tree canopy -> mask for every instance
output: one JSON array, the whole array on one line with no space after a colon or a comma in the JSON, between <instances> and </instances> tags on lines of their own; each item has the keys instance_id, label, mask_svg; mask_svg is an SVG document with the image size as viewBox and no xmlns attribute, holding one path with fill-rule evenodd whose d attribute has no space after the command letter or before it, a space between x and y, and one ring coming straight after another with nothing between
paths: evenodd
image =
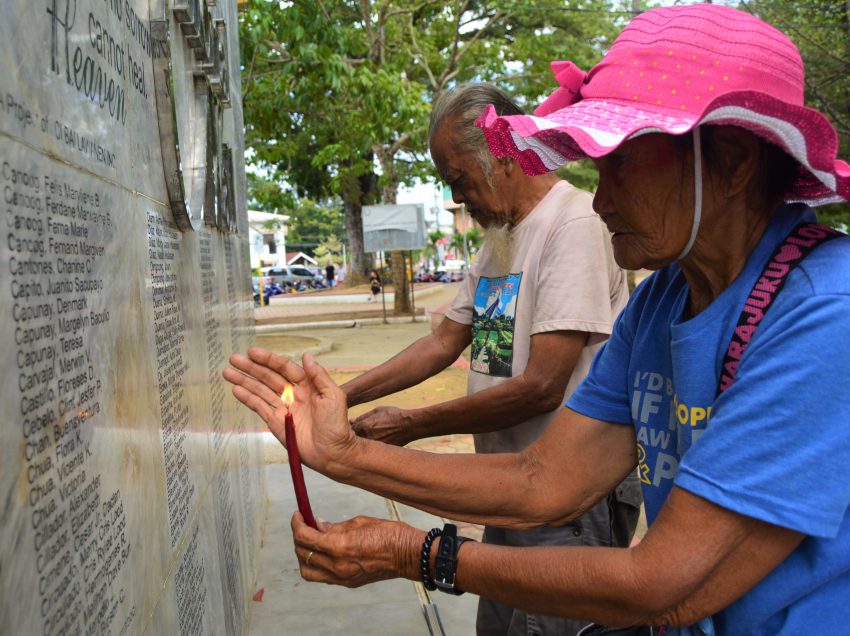
<instances>
[{"instance_id":1,"label":"tree canopy","mask_svg":"<svg viewBox=\"0 0 850 636\"><path fill-rule=\"evenodd\" d=\"M309 196L316 200L340 197L354 269L363 269L360 206L369 203L394 203L398 185L435 177L426 149L427 122L433 100L460 81L490 81L501 86L532 107L555 87L548 64L553 59L571 59L587 69L600 55L629 13L619 11L616 3L593 0L552 0L539 7L520 0L318 0L311 2L250 1L240 20L243 73L243 97L250 162L262 168L272 180L288 183L294 198Z\"/></svg>"},{"instance_id":2,"label":"tree canopy","mask_svg":"<svg viewBox=\"0 0 850 636\"><path fill-rule=\"evenodd\" d=\"M806 104L823 112L833 124L839 136L839 157L850 161L850 2L846 0L796 0L792 3L785 0L743 0L740 7L767 21L790 37L799 49L804 62L806 78L805 97ZM818 209L819 221L833 225L850 225L850 208L845 204L825 206Z\"/></svg>"},{"instance_id":3,"label":"tree canopy","mask_svg":"<svg viewBox=\"0 0 850 636\"><path fill-rule=\"evenodd\" d=\"M585 70L597 62L620 29L645 2L606 0L546 0L537 4L519 0L251 0L240 16L243 100L249 161L266 177L252 177L249 193L261 208L299 216L297 210L338 208L345 227L315 229L346 236L354 271L367 268L362 247L361 205L373 203L394 203L398 185L436 178L427 153L427 126L431 104L444 91L463 81L489 81L504 88L530 109L556 87L548 66L551 60L569 59ZM759 15L788 34L800 48L807 66L807 103L829 115L841 136L841 156L850 157L850 24L848 0L742 0L739 7ZM579 162L561 170L578 186L592 189L596 180L593 166ZM836 206L838 216L847 215L847 206Z\"/></svg>"}]
</instances>

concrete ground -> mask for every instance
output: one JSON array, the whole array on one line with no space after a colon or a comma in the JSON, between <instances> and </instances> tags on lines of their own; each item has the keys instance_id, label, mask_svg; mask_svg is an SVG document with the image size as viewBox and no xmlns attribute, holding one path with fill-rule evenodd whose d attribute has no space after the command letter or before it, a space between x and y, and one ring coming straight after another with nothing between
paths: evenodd
<instances>
[{"instance_id":1,"label":"concrete ground","mask_svg":"<svg viewBox=\"0 0 850 636\"><path fill-rule=\"evenodd\" d=\"M266 434L266 461L268 465L268 497L263 546L260 550L256 600L252 605L250 634L257 636L275 634L298 635L334 635L346 632L368 635L444 634L458 636L473 635L477 597L468 593L457 598L437 592L427 593L421 584L405 580L387 581L355 590L309 583L300 579L289 524L296 506L284 448L270 434ZM416 304L425 314L415 323L410 316L383 325L382 307L366 300L364 294L343 289L273 298L271 306L255 310L258 327L258 344L297 359L309 350L339 384L386 360L435 326L458 290L458 283L418 286ZM306 468L305 477L315 515L334 522L360 515L399 519L424 530L441 526L447 521L361 490L336 483ZM353 417L380 404L408 407L421 406L466 395L467 358L463 355L454 365L418 386L350 410ZM471 435L453 435L416 441L411 446L430 452L473 453ZM459 523L462 535L480 539L481 527ZM644 525L637 530L640 537L646 531ZM393 304L387 300L388 316Z\"/></svg>"},{"instance_id":2,"label":"concrete ground","mask_svg":"<svg viewBox=\"0 0 850 636\"><path fill-rule=\"evenodd\" d=\"M263 544L259 553L258 592L252 605L250 634L258 636L273 634L300 635L335 635L345 632L368 635L438 634L457 635L474 634L476 596L468 594L459 597L427 592L422 585L405 580L386 581L354 590L305 582L300 578L289 525L296 506L284 448L269 434L265 435L266 449L268 497ZM309 350L339 384L378 364L430 331L432 322L441 319L441 310L457 293L457 284L438 285L417 300L426 310L427 320L333 328L292 327L292 322L332 321L366 302L342 298L339 303L305 303L306 298L279 299L269 307L256 310L265 325L276 318L289 319L279 330L258 332L258 344L297 358ZM305 478L315 514L332 522L360 515L399 519L425 530L449 521L382 498L362 490L338 484L305 467ZM462 360L418 387L352 410L353 417L381 403L404 407L439 402L466 394L466 362ZM411 446L435 452L473 452L470 435L456 435L417 441ZM480 539L481 527L460 523L462 534ZM374 312L373 302L364 307Z\"/></svg>"}]
</instances>

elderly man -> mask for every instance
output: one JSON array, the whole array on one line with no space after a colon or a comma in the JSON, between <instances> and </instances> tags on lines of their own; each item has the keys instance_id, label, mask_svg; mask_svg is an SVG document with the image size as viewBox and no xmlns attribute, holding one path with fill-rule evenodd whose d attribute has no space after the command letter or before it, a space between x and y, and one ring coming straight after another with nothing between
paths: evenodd
<instances>
[{"instance_id":1,"label":"elderly man","mask_svg":"<svg viewBox=\"0 0 850 636\"><path fill-rule=\"evenodd\" d=\"M475 121L487 104L495 104L501 115L522 113L507 94L490 85L472 84L450 92L435 104L431 117L429 142L434 163L442 179L451 187L454 202L465 204L470 214L485 228L485 244L441 325L390 360L342 386L350 407L415 385L449 366L471 342L472 352L467 397L413 410L379 407L352 422L358 435L400 445L419 438L454 433L473 433L477 453L517 452L541 436L554 414L585 375L600 343L611 333L612 323L628 298L624 272L614 264L609 235L591 206L591 196L553 175L527 177L513 159L494 160ZM565 527L514 531L487 526L483 538L488 543L515 546L548 545L628 545L637 523L641 490L633 477L584 515ZM585 623L530 614L481 598L476 626L479 634L573 634Z\"/></svg>"}]
</instances>

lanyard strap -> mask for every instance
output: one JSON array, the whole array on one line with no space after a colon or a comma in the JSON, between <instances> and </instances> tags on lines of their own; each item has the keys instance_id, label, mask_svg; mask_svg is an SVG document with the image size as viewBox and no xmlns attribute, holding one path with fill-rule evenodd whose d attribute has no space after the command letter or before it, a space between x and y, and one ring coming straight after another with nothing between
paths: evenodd
<instances>
[{"instance_id":1,"label":"lanyard strap","mask_svg":"<svg viewBox=\"0 0 850 636\"><path fill-rule=\"evenodd\" d=\"M816 247L828 241L845 235L835 229L815 223L804 223L795 227L780 245L776 249L747 297L722 363L718 389L718 395L730 387L735 377L739 363L757 328L778 294L784 286L790 272Z\"/></svg>"}]
</instances>

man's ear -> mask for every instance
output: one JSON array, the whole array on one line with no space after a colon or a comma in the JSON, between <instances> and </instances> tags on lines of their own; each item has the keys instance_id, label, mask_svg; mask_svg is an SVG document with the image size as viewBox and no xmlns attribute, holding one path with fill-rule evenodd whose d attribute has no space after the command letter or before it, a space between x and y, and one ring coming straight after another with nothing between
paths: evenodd
<instances>
[{"instance_id":1,"label":"man's ear","mask_svg":"<svg viewBox=\"0 0 850 636\"><path fill-rule=\"evenodd\" d=\"M715 126L711 127L712 159L713 168L720 174L715 175L724 195L731 198L747 190L748 186L755 180L758 172L761 152L761 145L757 136L742 128L735 126Z\"/></svg>"}]
</instances>

